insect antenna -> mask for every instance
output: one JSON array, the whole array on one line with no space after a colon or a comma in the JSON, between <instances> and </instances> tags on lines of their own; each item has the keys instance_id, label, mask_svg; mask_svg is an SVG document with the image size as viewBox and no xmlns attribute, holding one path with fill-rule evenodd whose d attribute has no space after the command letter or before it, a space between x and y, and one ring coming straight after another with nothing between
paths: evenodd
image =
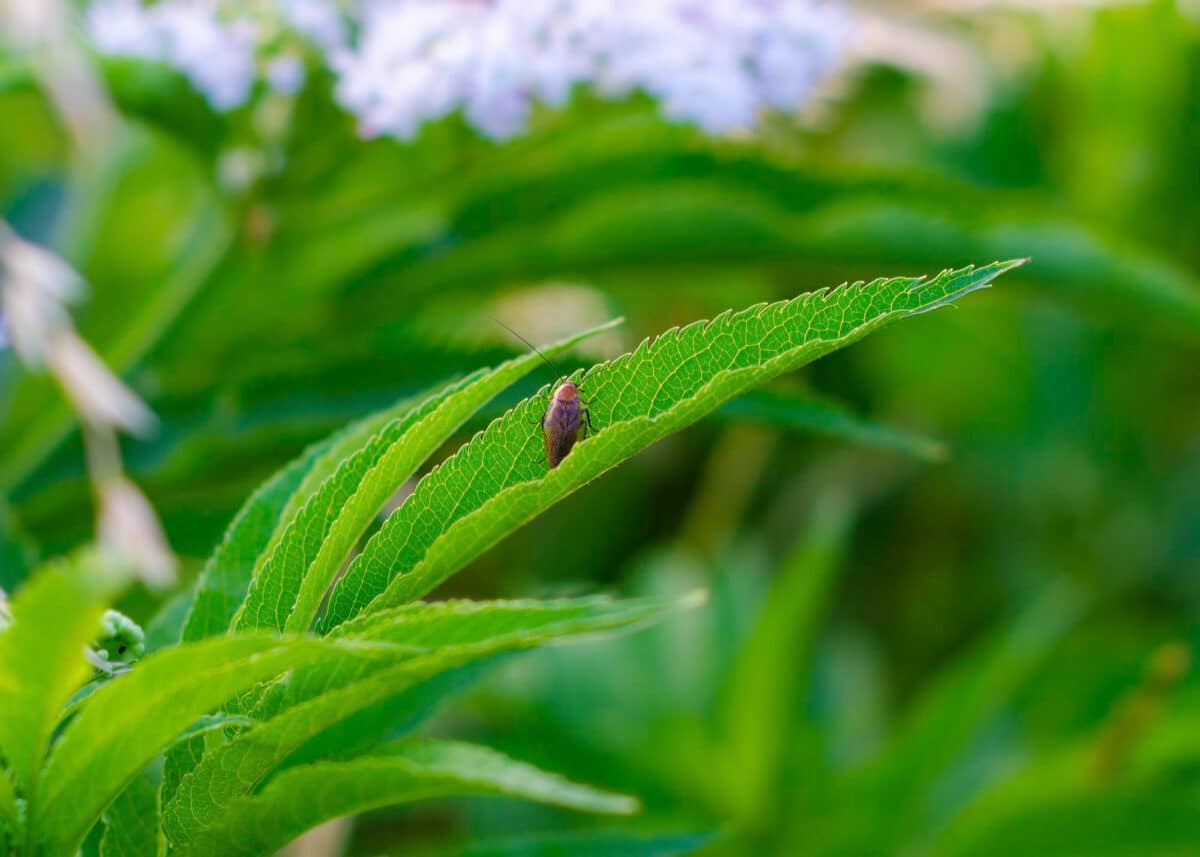
<instances>
[{"instance_id":1,"label":"insect antenna","mask_svg":"<svg viewBox=\"0 0 1200 857\"><path fill-rule=\"evenodd\" d=\"M560 369L553 363L534 345L522 335L504 323L493 317L489 316L489 318L512 334L534 351L542 360L558 377L559 381L563 380L566 376L562 374Z\"/></svg>"}]
</instances>

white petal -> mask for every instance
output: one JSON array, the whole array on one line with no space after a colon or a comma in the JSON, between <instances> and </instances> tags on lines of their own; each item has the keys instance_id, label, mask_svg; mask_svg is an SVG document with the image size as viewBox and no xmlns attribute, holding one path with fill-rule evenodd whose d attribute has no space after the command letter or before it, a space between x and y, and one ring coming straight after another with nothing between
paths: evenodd
<instances>
[{"instance_id":1,"label":"white petal","mask_svg":"<svg viewBox=\"0 0 1200 857\"><path fill-rule=\"evenodd\" d=\"M91 348L71 328L64 328L54 333L46 351L47 364L84 420L94 426L102 428L118 428L134 434L145 434L155 427L156 419L152 411L108 369Z\"/></svg>"},{"instance_id":2,"label":"white petal","mask_svg":"<svg viewBox=\"0 0 1200 857\"><path fill-rule=\"evenodd\" d=\"M117 477L101 487L99 533L102 544L130 563L145 583L157 589L174 584L176 564L175 559L168 546L160 524L150 504L136 487L126 479Z\"/></svg>"}]
</instances>

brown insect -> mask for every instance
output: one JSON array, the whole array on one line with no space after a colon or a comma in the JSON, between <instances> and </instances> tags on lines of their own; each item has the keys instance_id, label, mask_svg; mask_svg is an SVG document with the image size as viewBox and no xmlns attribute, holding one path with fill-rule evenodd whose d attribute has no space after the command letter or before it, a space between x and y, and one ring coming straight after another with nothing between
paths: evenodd
<instances>
[{"instance_id":1,"label":"brown insect","mask_svg":"<svg viewBox=\"0 0 1200 857\"><path fill-rule=\"evenodd\" d=\"M556 468L570 452L582 433L583 439L592 428L589 409L585 406L579 395L579 387L576 382L562 379L560 374L560 382L554 391L541 422L548 461L551 469ZM531 343L515 331L497 320L499 324L531 348L552 369L557 372L557 368Z\"/></svg>"},{"instance_id":2,"label":"brown insect","mask_svg":"<svg viewBox=\"0 0 1200 857\"><path fill-rule=\"evenodd\" d=\"M569 453L576 442L580 433L586 438L588 431L592 429L589 409L581 406L577 383L566 379L555 389L541 423L546 447L547 457L551 468L556 468Z\"/></svg>"}]
</instances>

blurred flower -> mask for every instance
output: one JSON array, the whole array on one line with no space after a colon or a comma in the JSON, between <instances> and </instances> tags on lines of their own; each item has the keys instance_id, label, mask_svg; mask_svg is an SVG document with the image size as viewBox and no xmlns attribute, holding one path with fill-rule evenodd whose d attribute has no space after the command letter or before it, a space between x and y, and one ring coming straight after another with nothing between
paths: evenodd
<instances>
[{"instance_id":1,"label":"blurred flower","mask_svg":"<svg viewBox=\"0 0 1200 857\"><path fill-rule=\"evenodd\" d=\"M149 585L161 586L174 580L174 560L153 510L134 485L122 475L116 430L140 434L154 427L155 417L148 407L112 373L75 330L66 306L83 295L84 285L79 275L57 256L19 237L9 226L0 221L0 307L17 355L31 369L46 369L55 378L82 419L84 444L99 506L98 530L101 542L130 564Z\"/></svg>"},{"instance_id":2,"label":"blurred flower","mask_svg":"<svg viewBox=\"0 0 1200 857\"><path fill-rule=\"evenodd\" d=\"M100 514L98 528L101 543L131 565L145 583L156 588L165 588L175 581L175 559L168 546L160 524L151 506L136 486L123 477L115 477L99 487Z\"/></svg>"},{"instance_id":3,"label":"blurred flower","mask_svg":"<svg viewBox=\"0 0 1200 857\"><path fill-rule=\"evenodd\" d=\"M54 255L32 243L23 240L8 226L0 223L0 299L9 332L18 355L32 369L45 366L47 351L55 334L71 324L64 305L78 299L83 294L83 284L76 272Z\"/></svg>"},{"instance_id":4,"label":"blurred flower","mask_svg":"<svg viewBox=\"0 0 1200 857\"><path fill-rule=\"evenodd\" d=\"M445 2L441 0L374 0L363 7L358 47L334 54L331 64L340 77L337 92L340 103L359 117L364 133L410 138L424 123L461 108L472 125L486 135L503 140L523 129L534 101L560 105L576 84L591 83L602 94L622 96L639 89L660 100L668 118L696 123L710 133L723 134L751 127L764 108L797 109L817 82L836 65L849 20L841 6L809 0L660 0L629 5L612 0L494 0L490 2Z\"/></svg>"},{"instance_id":5,"label":"blurred flower","mask_svg":"<svg viewBox=\"0 0 1200 857\"><path fill-rule=\"evenodd\" d=\"M267 81L272 90L283 95L295 95L302 89L305 81L305 71L303 62L298 56L287 54L272 59L268 64L266 73Z\"/></svg>"},{"instance_id":6,"label":"blurred flower","mask_svg":"<svg viewBox=\"0 0 1200 857\"><path fill-rule=\"evenodd\" d=\"M0 0L0 48L11 48L26 61L74 139L81 154L88 155L103 150L99 144L112 130L114 118L105 90L100 85L78 43L73 10L67 0Z\"/></svg>"},{"instance_id":7,"label":"blurred flower","mask_svg":"<svg viewBox=\"0 0 1200 857\"><path fill-rule=\"evenodd\" d=\"M102 429L115 428L142 434L154 426L154 416L135 394L113 375L74 330L66 306L83 295L84 287L79 275L55 255L21 238L7 226L0 222L0 302L9 336L18 355L32 369L48 368L59 382L81 416L91 425Z\"/></svg>"},{"instance_id":8,"label":"blurred flower","mask_svg":"<svg viewBox=\"0 0 1200 857\"><path fill-rule=\"evenodd\" d=\"M847 49L855 65L879 65L893 67L926 82L928 90L921 106L924 114L933 124L945 130L968 127L980 119L989 101L989 92L994 83L987 59L962 31L935 21L891 11L865 12L859 14L856 36Z\"/></svg>"},{"instance_id":9,"label":"blurred flower","mask_svg":"<svg viewBox=\"0 0 1200 857\"><path fill-rule=\"evenodd\" d=\"M278 23L314 45L337 77L336 94L340 104L357 117L363 134L411 138L426 124L459 110L478 131L497 140L512 137L525 127L534 103L562 105L577 85L588 85L601 95L619 98L640 90L660 101L667 118L696 124L711 134L724 134L751 128L765 109L797 111L842 59L851 16L837 0L649 0L631 5L617 0L364 0L345 16L331 0L273 0ZM277 93L295 93L303 84L303 65L288 53L278 55L280 40L250 20L257 7L208 0L168 0L146 7L136 0L95 0L89 8L88 29L97 47L106 53L158 59L181 70L219 111L239 106L248 98L259 73Z\"/></svg>"},{"instance_id":10,"label":"blurred flower","mask_svg":"<svg viewBox=\"0 0 1200 857\"><path fill-rule=\"evenodd\" d=\"M164 54L162 40L153 23L151 13L136 0L103 0L94 4L87 10L86 25L92 40L100 51L107 54L145 59L162 59Z\"/></svg>"},{"instance_id":11,"label":"blurred flower","mask_svg":"<svg viewBox=\"0 0 1200 857\"><path fill-rule=\"evenodd\" d=\"M167 62L180 70L217 110L228 110L238 107L248 99L255 80L255 28L249 20L239 20L227 25L218 20L205 5L195 0L159 3L153 7L153 13L164 40L164 55Z\"/></svg>"},{"instance_id":12,"label":"blurred flower","mask_svg":"<svg viewBox=\"0 0 1200 857\"><path fill-rule=\"evenodd\" d=\"M94 427L105 429L119 429L132 434L145 434L154 428L156 421L154 415L142 401L108 369L92 349L71 328L65 328L55 334L46 358L50 368L81 417Z\"/></svg>"},{"instance_id":13,"label":"blurred flower","mask_svg":"<svg viewBox=\"0 0 1200 857\"><path fill-rule=\"evenodd\" d=\"M0 632L12 623L12 615L11 610L6 592L0 588Z\"/></svg>"},{"instance_id":14,"label":"blurred flower","mask_svg":"<svg viewBox=\"0 0 1200 857\"><path fill-rule=\"evenodd\" d=\"M87 28L92 40L101 52L112 55L162 61L182 73L216 110L225 111L239 107L248 100L256 79L257 30L252 21L244 17L225 22L216 15L213 5L202 0L168 0L146 8L135 0L96 0L87 11Z\"/></svg>"},{"instance_id":15,"label":"blurred flower","mask_svg":"<svg viewBox=\"0 0 1200 857\"><path fill-rule=\"evenodd\" d=\"M291 27L325 52L330 52L344 48L348 44L349 38L347 23L335 4L329 0L280 0L281 12L284 19Z\"/></svg>"}]
</instances>

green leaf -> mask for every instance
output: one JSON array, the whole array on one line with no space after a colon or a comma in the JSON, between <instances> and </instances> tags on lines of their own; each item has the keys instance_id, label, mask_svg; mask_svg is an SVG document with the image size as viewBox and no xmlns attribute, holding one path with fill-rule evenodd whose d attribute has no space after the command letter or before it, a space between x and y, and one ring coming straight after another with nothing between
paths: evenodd
<instances>
[{"instance_id":1,"label":"green leaf","mask_svg":"<svg viewBox=\"0 0 1200 857\"><path fill-rule=\"evenodd\" d=\"M819 504L808 531L777 574L749 637L740 650L730 672L722 697L725 725L726 793L733 800L735 813L743 828L768 823L780 817L780 789L785 777L787 752L810 681L811 659L831 589L839 569L848 538L852 515L848 500L836 493Z\"/></svg>"},{"instance_id":2,"label":"green leaf","mask_svg":"<svg viewBox=\"0 0 1200 857\"><path fill-rule=\"evenodd\" d=\"M92 672L83 655L83 650L99 634L101 615L122 583L124 577L95 553L83 552L69 560L59 561L40 569L15 596L11 604L13 621L0 635L0 749L16 786L28 802L35 797L37 774L64 705Z\"/></svg>"},{"instance_id":3,"label":"green leaf","mask_svg":"<svg viewBox=\"0 0 1200 857\"><path fill-rule=\"evenodd\" d=\"M1082 614L1087 603L1075 587L1063 584L1049 587L1014 621L1009 623L976 650L944 673L917 701L905 723L870 767L858 773L850 785L853 798L874 811L870 831L872 847L905 841L924 821L931 795L946 772L983 728L1000 712L1020 686Z\"/></svg>"},{"instance_id":4,"label":"green leaf","mask_svg":"<svg viewBox=\"0 0 1200 857\"><path fill-rule=\"evenodd\" d=\"M450 795L493 795L520 798L578 810L612 814L629 814L638 809L636 800L583 786L485 748L456 742L409 740L384 748L375 754L343 762L329 762L292 768L276 776L258 795L237 802L206 828L204 833L174 851L180 857L220 854L230 857L257 857L271 854L303 832L326 820L391 805Z\"/></svg>"},{"instance_id":5,"label":"green leaf","mask_svg":"<svg viewBox=\"0 0 1200 857\"><path fill-rule=\"evenodd\" d=\"M466 844L458 847L413 855L405 852L408 857L679 857L694 852L713 838L705 834L687 834L647 836L621 832L596 832L590 833L525 837Z\"/></svg>"},{"instance_id":6,"label":"green leaf","mask_svg":"<svg viewBox=\"0 0 1200 857\"><path fill-rule=\"evenodd\" d=\"M490 665L485 659L440 674L399 692L388 696L329 727L303 744L286 761L287 766L316 761L346 758L366 752L385 742L406 736L428 719L445 699L473 684Z\"/></svg>"},{"instance_id":7,"label":"green leaf","mask_svg":"<svg viewBox=\"0 0 1200 857\"><path fill-rule=\"evenodd\" d=\"M31 827L44 840L43 857L72 855L105 807L152 759L198 719L240 691L285 670L322 660L357 660L388 655L388 647L306 639L282 640L274 636L214 638L165 650L145 658L131 671L98 688L83 704L77 717L65 727L42 773L38 801L31 810Z\"/></svg>"},{"instance_id":8,"label":"green leaf","mask_svg":"<svg viewBox=\"0 0 1200 857\"><path fill-rule=\"evenodd\" d=\"M385 503L417 469L423 461L487 401L540 364L541 356L531 352L489 371L481 371L434 394L417 407L387 424L354 454L345 460L291 521L272 554L254 578L244 606L234 623L240 629L261 628L307 630L333 579L356 540L360 538ZM618 323L611 322L548 347L545 352L551 357Z\"/></svg>"},{"instance_id":9,"label":"green leaf","mask_svg":"<svg viewBox=\"0 0 1200 857\"><path fill-rule=\"evenodd\" d=\"M693 324L642 344L634 353L591 369L583 378L584 397L592 399L596 435L580 442L558 468L548 469L540 431L535 428L545 407L548 390L512 410L428 476L368 544L334 589L321 628L328 629L368 608L372 610L419 598L496 542L563 497L650 444L694 422L732 398L765 381L855 341L893 321L939 307L985 286L1021 261L944 272L933 278L896 278L806 294L794 300L721 315L711 322Z\"/></svg>"},{"instance_id":10,"label":"green leaf","mask_svg":"<svg viewBox=\"0 0 1200 857\"><path fill-rule=\"evenodd\" d=\"M938 461L945 458L946 450L943 442L920 434L858 416L837 402L806 393L788 393L766 390L756 390L727 403L717 411L717 416L728 420L763 424L773 427L807 432L903 453L927 461Z\"/></svg>"},{"instance_id":11,"label":"green leaf","mask_svg":"<svg viewBox=\"0 0 1200 857\"><path fill-rule=\"evenodd\" d=\"M385 423L412 407L414 399L407 399L387 409L356 422L313 445L254 492L232 521L221 544L206 564L198 579L195 592L189 595L191 606L181 635L185 641L197 640L226 631L246 596L255 569L264 562L281 537L286 524L292 520L303 504L346 456L359 446ZM169 800L178 781L196 762L198 744L184 741L167 752L163 781L163 803Z\"/></svg>"},{"instance_id":12,"label":"green leaf","mask_svg":"<svg viewBox=\"0 0 1200 857\"><path fill-rule=\"evenodd\" d=\"M31 566L35 552L18 525L6 500L0 495L0 589L11 592L25 579Z\"/></svg>"},{"instance_id":13,"label":"green leaf","mask_svg":"<svg viewBox=\"0 0 1200 857\"><path fill-rule=\"evenodd\" d=\"M429 654L406 657L397 664L383 667L344 665L298 670L284 686L277 685L260 700L259 719L271 716L226 745L211 750L179 784L164 811L164 827L173 847L189 842L222 816L231 803L250 794L269 774L309 740L331 726L430 677L493 654L534 647L551 639L605 631L649 621L680 605L652 599L616 602L604 599L582 599L578 601L415 604L363 618L339 631L338 640L396 644L410 652L413 645L431 648Z\"/></svg>"},{"instance_id":14,"label":"green leaf","mask_svg":"<svg viewBox=\"0 0 1200 857\"><path fill-rule=\"evenodd\" d=\"M183 628L195 602L197 592L201 581L198 576L190 585L177 591L164 603L159 608L145 625L145 649L148 654L180 642Z\"/></svg>"},{"instance_id":15,"label":"green leaf","mask_svg":"<svg viewBox=\"0 0 1200 857\"><path fill-rule=\"evenodd\" d=\"M951 844L934 850L939 857L1002 857L1013 854L1050 855L1057 857L1177 857L1194 853L1200 837L1200 823L1196 811L1198 795L1195 787L1172 785L1151 789L1130 789L1125 787L1095 788L1087 792L1065 796L1051 796L1014 814L989 819L969 836L958 837Z\"/></svg>"},{"instance_id":16,"label":"green leaf","mask_svg":"<svg viewBox=\"0 0 1200 857\"><path fill-rule=\"evenodd\" d=\"M131 782L112 803L104 813L105 830L100 843L100 857L156 857L163 854L165 844L161 835L160 822L159 787L150 771L144 771Z\"/></svg>"},{"instance_id":17,"label":"green leaf","mask_svg":"<svg viewBox=\"0 0 1200 857\"><path fill-rule=\"evenodd\" d=\"M256 566L263 562L301 506L350 451L358 446L387 420L409 409L413 401L407 400L389 409L360 421L313 445L261 486L244 504L232 521L220 545L202 570L193 603L182 632L182 639L186 641L199 639L226 631L246 596Z\"/></svg>"},{"instance_id":18,"label":"green leaf","mask_svg":"<svg viewBox=\"0 0 1200 857\"><path fill-rule=\"evenodd\" d=\"M0 844L4 844L6 834L12 840L16 840L22 831L21 814L8 769L0 765Z\"/></svg>"}]
</instances>

